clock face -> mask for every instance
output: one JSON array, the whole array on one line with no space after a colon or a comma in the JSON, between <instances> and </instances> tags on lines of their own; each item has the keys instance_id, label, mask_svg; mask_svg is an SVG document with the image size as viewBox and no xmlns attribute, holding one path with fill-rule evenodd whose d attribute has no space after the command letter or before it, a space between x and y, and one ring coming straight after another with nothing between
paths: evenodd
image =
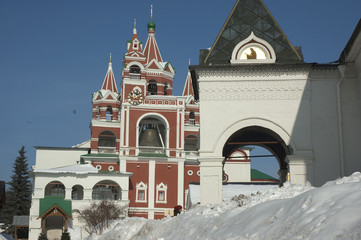
<instances>
[{"instance_id":1,"label":"clock face","mask_svg":"<svg viewBox=\"0 0 361 240\"><path fill-rule=\"evenodd\" d=\"M143 97L141 91L138 89L133 89L128 95L128 102L133 105L138 105L142 103L143 99Z\"/></svg>"}]
</instances>

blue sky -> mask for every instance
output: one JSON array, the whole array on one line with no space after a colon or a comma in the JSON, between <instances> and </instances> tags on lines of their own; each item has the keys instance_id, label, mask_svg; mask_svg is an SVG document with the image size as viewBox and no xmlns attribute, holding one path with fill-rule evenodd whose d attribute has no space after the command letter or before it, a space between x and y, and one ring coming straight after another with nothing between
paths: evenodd
<instances>
[{"instance_id":1,"label":"blue sky","mask_svg":"<svg viewBox=\"0 0 361 240\"><path fill-rule=\"evenodd\" d=\"M109 59L109 53L112 52L113 68L118 86L121 80L121 62L126 49L126 41L131 39L134 19L136 18L139 38L145 43L147 35L146 26L150 18L150 5L154 4L154 21L156 25L156 37L163 59L172 63L176 70L174 82L174 95L180 95L185 81L189 57L192 64L198 64L198 50L210 47L224 23L236 0L198 0L166 1L156 0L118 1L114 0L36 1L0 0L0 86L2 97L2 108L0 122L0 143L1 159L0 180L8 181L12 173L12 165L22 145L25 145L30 166L35 164L35 150L32 146L73 146L90 138L89 124L91 117L91 94L100 88L106 72ZM302 47L305 61L323 63L336 61L351 35L360 17L361 0L331 0L325 1L303 0L263 0L293 45ZM267 169L267 162L262 165Z\"/></svg>"}]
</instances>

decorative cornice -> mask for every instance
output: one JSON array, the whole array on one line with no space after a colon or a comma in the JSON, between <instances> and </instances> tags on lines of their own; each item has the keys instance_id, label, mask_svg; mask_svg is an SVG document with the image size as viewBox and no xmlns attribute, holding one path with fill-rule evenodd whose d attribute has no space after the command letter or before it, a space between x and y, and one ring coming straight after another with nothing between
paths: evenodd
<instances>
[{"instance_id":1,"label":"decorative cornice","mask_svg":"<svg viewBox=\"0 0 361 240\"><path fill-rule=\"evenodd\" d=\"M250 64L246 64L234 65L226 64L228 65L200 66L190 66L190 70L195 70L198 77L240 77L238 76L247 77L268 77L272 76L276 77L283 76L287 76L308 75L311 69L311 64Z\"/></svg>"}]
</instances>

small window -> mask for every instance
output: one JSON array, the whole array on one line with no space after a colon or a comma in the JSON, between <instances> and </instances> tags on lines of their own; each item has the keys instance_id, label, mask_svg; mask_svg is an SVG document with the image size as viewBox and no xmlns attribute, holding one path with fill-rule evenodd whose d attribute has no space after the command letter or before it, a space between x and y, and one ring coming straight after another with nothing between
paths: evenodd
<instances>
[{"instance_id":1,"label":"small window","mask_svg":"<svg viewBox=\"0 0 361 240\"><path fill-rule=\"evenodd\" d=\"M145 199L144 190L139 190L138 193L138 200L140 201L144 201Z\"/></svg>"},{"instance_id":2,"label":"small window","mask_svg":"<svg viewBox=\"0 0 361 240\"><path fill-rule=\"evenodd\" d=\"M109 166L108 169L110 171L114 171L114 167L113 166Z\"/></svg>"},{"instance_id":3,"label":"small window","mask_svg":"<svg viewBox=\"0 0 361 240\"><path fill-rule=\"evenodd\" d=\"M142 182L141 182L137 184L136 185L136 202L146 202L147 200L146 195L147 197L147 185Z\"/></svg>"},{"instance_id":4,"label":"small window","mask_svg":"<svg viewBox=\"0 0 361 240\"><path fill-rule=\"evenodd\" d=\"M130 68L129 73L134 74L140 74L141 72L141 71L140 67L136 65L134 65L130 66Z\"/></svg>"},{"instance_id":5,"label":"small window","mask_svg":"<svg viewBox=\"0 0 361 240\"><path fill-rule=\"evenodd\" d=\"M191 125L195 125L195 115L194 110L190 110L189 117L189 124Z\"/></svg>"},{"instance_id":6,"label":"small window","mask_svg":"<svg viewBox=\"0 0 361 240\"><path fill-rule=\"evenodd\" d=\"M167 95L168 85L168 83L165 83L164 86L164 95Z\"/></svg>"},{"instance_id":7,"label":"small window","mask_svg":"<svg viewBox=\"0 0 361 240\"><path fill-rule=\"evenodd\" d=\"M190 176L192 176L193 175L193 171L192 170L188 170L187 174Z\"/></svg>"},{"instance_id":8,"label":"small window","mask_svg":"<svg viewBox=\"0 0 361 240\"><path fill-rule=\"evenodd\" d=\"M112 107L110 106L108 106L106 110L106 121L112 121L113 119L113 114Z\"/></svg>"},{"instance_id":9,"label":"small window","mask_svg":"<svg viewBox=\"0 0 361 240\"><path fill-rule=\"evenodd\" d=\"M157 84L156 80L152 79L153 80L149 80L148 87L148 95L157 95Z\"/></svg>"},{"instance_id":10,"label":"small window","mask_svg":"<svg viewBox=\"0 0 361 240\"><path fill-rule=\"evenodd\" d=\"M156 197L156 203L167 203L167 184L166 186L163 182L159 184L156 187L156 192L157 190Z\"/></svg>"},{"instance_id":11,"label":"small window","mask_svg":"<svg viewBox=\"0 0 361 240\"><path fill-rule=\"evenodd\" d=\"M165 192L163 191L158 191L158 200L160 201L164 201L165 199Z\"/></svg>"}]
</instances>

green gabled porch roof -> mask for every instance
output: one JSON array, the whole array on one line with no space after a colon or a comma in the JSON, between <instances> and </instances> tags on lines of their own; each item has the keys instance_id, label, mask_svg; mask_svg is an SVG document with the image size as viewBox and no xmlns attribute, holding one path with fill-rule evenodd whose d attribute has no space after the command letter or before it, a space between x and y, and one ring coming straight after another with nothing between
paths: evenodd
<instances>
[{"instance_id":1,"label":"green gabled porch roof","mask_svg":"<svg viewBox=\"0 0 361 240\"><path fill-rule=\"evenodd\" d=\"M292 45L283 31L265 5L262 0L238 0L230 13L210 50L201 50L199 62L200 65L219 64L228 64L233 50L237 44L248 37L253 32L258 37L265 40L272 46L275 51L277 59L276 62L287 63L303 62L303 57L300 51Z\"/></svg>"},{"instance_id":2,"label":"green gabled porch roof","mask_svg":"<svg viewBox=\"0 0 361 240\"><path fill-rule=\"evenodd\" d=\"M275 178L260 171L255 169L251 169L251 180L253 179L258 180L273 181L277 181L279 180Z\"/></svg>"},{"instance_id":3,"label":"green gabled porch roof","mask_svg":"<svg viewBox=\"0 0 361 240\"><path fill-rule=\"evenodd\" d=\"M54 206L56 205L60 208L67 214L70 216L71 216L72 208L72 204L71 200L65 200L64 197L52 196L45 196L44 198L40 199L39 214L40 217L42 215Z\"/></svg>"}]
</instances>

